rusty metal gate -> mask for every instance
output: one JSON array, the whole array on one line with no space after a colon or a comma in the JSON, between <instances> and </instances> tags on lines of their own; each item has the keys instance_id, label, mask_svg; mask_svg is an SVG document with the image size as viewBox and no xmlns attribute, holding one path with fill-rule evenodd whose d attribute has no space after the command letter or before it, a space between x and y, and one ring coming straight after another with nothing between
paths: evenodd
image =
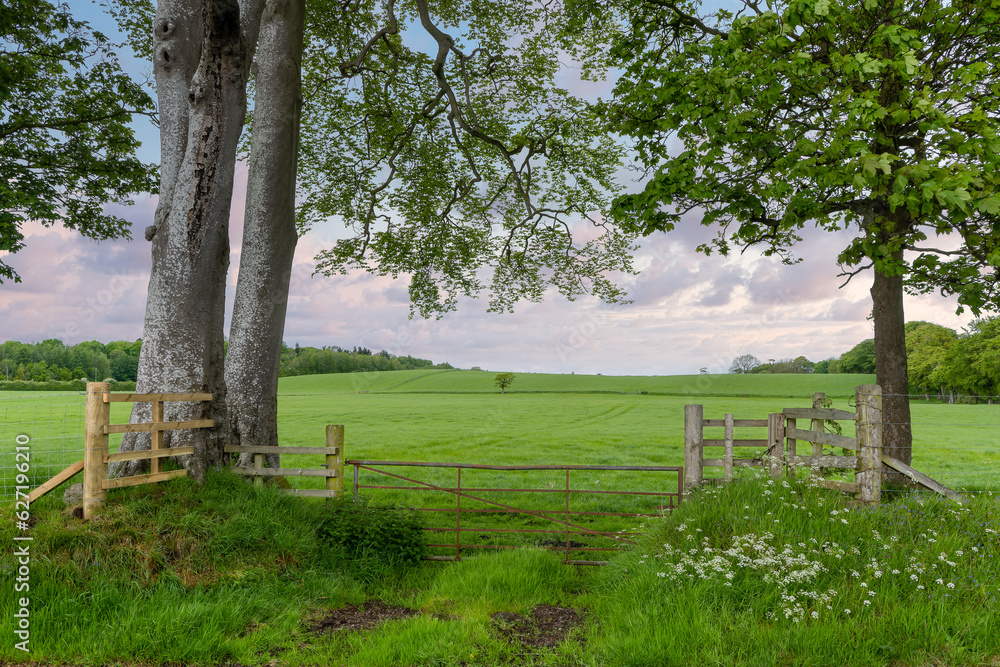
<instances>
[{"instance_id":1,"label":"rusty metal gate","mask_svg":"<svg viewBox=\"0 0 1000 667\"><path fill-rule=\"evenodd\" d=\"M605 561L570 557L574 553L614 552L638 535L633 522L625 523L628 517L656 517L673 510L681 501L683 489L683 468L674 466L584 465L497 465L421 462L350 460L344 462L354 468L354 498L364 489L392 491L396 493L433 492L453 497L453 501L422 506L412 503L409 508L437 518L436 525L425 525L424 530L434 535L454 534L454 540L447 543L434 539L426 546L437 551L446 550L450 555L429 555L428 560L461 561L462 550L519 548L525 544L497 544L495 540L515 534L533 534L559 537L538 541L535 546L565 553L565 563L581 565L602 565ZM576 488L572 483L571 474L586 471L620 473L674 473L677 483L671 480L669 492L658 481L654 483L655 490L621 490L613 488ZM484 486L468 479L471 471L491 471L507 475L528 471L546 471L558 475L558 484L551 482L544 488L497 486ZM536 498L556 495L559 501L558 507L518 507L497 498L516 494L533 494ZM416 479L410 469L454 469L454 485L447 481L430 482ZM488 517L510 521L512 516L525 518L543 527L500 527L482 522ZM645 508L617 508L595 507L599 499L617 498L619 505L632 499L644 499ZM365 484L359 478L360 470L397 480L390 484ZM607 524L618 517L626 527L620 530L610 530ZM580 525L588 521L603 522L598 528ZM446 514L454 514L454 521L443 525ZM586 507L573 507L573 499L586 503ZM602 511L609 509L631 509L636 511ZM463 486L463 470L468 478ZM578 541L589 538L590 542Z\"/></svg>"}]
</instances>

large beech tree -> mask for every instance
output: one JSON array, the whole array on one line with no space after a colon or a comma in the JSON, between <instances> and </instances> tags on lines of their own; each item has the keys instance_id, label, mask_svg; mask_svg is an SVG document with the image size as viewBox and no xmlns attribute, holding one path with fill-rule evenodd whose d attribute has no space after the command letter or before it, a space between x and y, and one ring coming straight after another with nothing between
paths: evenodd
<instances>
[{"instance_id":1,"label":"large beech tree","mask_svg":"<svg viewBox=\"0 0 1000 667\"><path fill-rule=\"evenodd\" d=\"M749 0L703 16L697 1L641 0L623 5L625 25L614 52L625 71L608 112L615 128L634 137L639 157L649 174L643 192L620 198L615 210L625 225L648 233L670 230L689 212L719 231L714 241L699 248L706 253L763 244L765 253L792 262L791 250L807 223L828 231L851 229L857 234L838 256L847 279L871 268L877 382L883 387L886 453L908 463L912 459L902 293L942 292L975 312L998 308L1000 252L1000 139L997 135L1000 102L1000 3L996 0L775 0L765 5ZM589 20L607 21L602 12Z\"/></svg>"},{"instance_id":2,"label":"large beech tree","mask_svg":"<svg viewBox=\"0 0 1000 667\"><path fill-rule=\"evenodd\" d=\"M161 200L147 238L152 240L153 260L138 381L139 392L212 391L211 407L176 403L169 420L214 417L220 429L177 432L165 446L194 445L196 453L184 462L196 477L221 460L222 444L276 445L276 401L278 366L295 240L296 173L302 178L300 227L339 215L356 233L323 256L321 268L334 274L359 266L394 275L409 274L414 304L424 315L453 309L458 295L480 292L482 270L493 267L493 306L507 309L519 296L540 300L549 285L571 297L590 289L609 301L623 296L603 273L629 269L629 233L611 227L597 240L576 244L571 225L606 207L615 188L611 177L620 153L600 132L600 123L590 107L556 86L560 56L574 51L586 60L594 50L566 37L558 8L517 0L482 5L475 1L428 4L426 0L348 3L290 0L158 0L151 45L144 33L152 7L146 0L121 0L115 9L138 49L152 54L162 129ZM223 366L223 318L233 177L250 90L254 96L249 135L249 172L244 233L230 341ZM148 448L149 436L128 435L122 450ZM133 421L148 421L148 407L134 410ZM141 464L125 464L117 474L138 473Z\"/></svg>"}]
</instances>

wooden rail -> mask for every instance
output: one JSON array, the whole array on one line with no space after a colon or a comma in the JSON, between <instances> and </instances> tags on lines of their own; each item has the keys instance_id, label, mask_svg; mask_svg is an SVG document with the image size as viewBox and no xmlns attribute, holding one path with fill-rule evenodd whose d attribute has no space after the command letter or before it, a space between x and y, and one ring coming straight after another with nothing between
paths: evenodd
<instances>
[{"instance_id":1,"label":"wooden rail","mask_svg":"<svg viewBox=\"0 0 1000 667\"><path fill-rule=\"evenodd\" d=\"M326 479L326 489L279 489L283 493L305 497L336 497L343 493L343 478L344 460L343 453L344 425L328 425L326 429L326 445L322 447L245 446L228 445L224 447L224 452L233 454L248 453L254 454L254 467L234 467L230 470L236 474L253 477L255 484L262 485L265 477L305 476L310 477L322 477ZM264 468L264 454L319 454L325 456L325 468Z\"/></svg>"},{"instance_id":2,"label":"wooden rail","mask_svg":"<svg viewBox=\"0 0 1000 667\"><path fill-rule=\"evenodd\" d=\"M213 400L212 393L111 393L109 383L88 383L85 439L83 515L85 519L104 503L106 490L164 481L189 474L186 469L165 472L160 469L163 458L194 454L194 447L163 448L163 432L186 429L213 428L216 423L211 419L164 421L164 402L205 402ZM151 402L151 421L146 423L126 424L110 424L110 404L119 402ZM150 449L127 452L108 453L108 434L150 432ZM108 479L108 462L150 460L150 474Z\"/></svg>"},{"instance_id":3,"label":"wooden rail","mask_svg":"<svg viewBox=\"0 0 1000 667\"><path fill-rule=\"evenodd\" d=\"M812 408L787 408L764 419L738 419L727 413L723 419L705 419L701 405L685 405L685 488L690 489L704 482L703 469L714 467L723 467L723 477L717 481L730 482L735 468L768 466L770 475L779 476L788 472L795 466L804 466L813 470L826 469L855 470L855 481L819 480L820 486L856 494L859 501L866 504L877 503L880 495L881 461L879 457L881 442L881 391L877 385L867 385L856 388L857 410L853 412L823 407L825 395L821 393L814 394ZM826 432L823 427L826 420L853 421L857 427L855 437ZM735 438L735 428L767 428L767 438ZM763 455L751 458L734 456L735 448L755 448L763 450ZM836 447L856 453L852 455L837 456L824 454L823 446ZM723 458L704 458L704 447L722 447ZM724 428L724 438L704 438L704 428ZM799 450L799 442L812 444L807 453ZM798 420L809 420L809 428L798 428Z\"/></svg>"}]
</instances>

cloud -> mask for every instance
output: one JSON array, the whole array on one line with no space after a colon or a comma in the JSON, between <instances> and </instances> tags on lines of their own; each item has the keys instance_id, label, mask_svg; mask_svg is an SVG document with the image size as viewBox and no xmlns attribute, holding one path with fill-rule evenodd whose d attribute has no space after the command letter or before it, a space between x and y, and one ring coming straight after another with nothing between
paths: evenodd
<instances>
[{"instance_id":1,"label":"cloud","mask_svg":"<svg viewBox=\"0 0 1000 667\"><path fill-rule=\"evenodd\" d=\"M643 238L635 260L641 274L621 278L633 303L609 307L588 296L571 302L552 292L543 303L520 303L513 314L487 313L485 299L461 299L458 310L438 320L411 319L406 280L354 272L344 276L312 276L315 255L343 234L335 224L320 227L298 241L289 297L284 340L309 346L337 345L348 348L358 345L450 363L460 367L478 366L493 370L628 374L697 373L700 367L724 373L734 357L748 352L761 359L805 356L815 361L840 354L870 335L870 274L862 274L841 290L836 255L850 236L807 230L797 251L804 261L790 267L753 249L727 257L699 254L694 248L712 235L690 214L676 230ZM24 277L24 284L0 286L0 315L5 339L32 341L58 337L69 344L89 339L135 339L141 335L150 262L149 246L141 232L153 217L154 198L128 209L136 240L94 243L67 229L26 226L27 248L10 258ZM907 319L925 319L961 330L972 317L954 315L955 300L926 295L906 298ZM231 308L238 262L241 204L234 202L231 229L234 241L228 302Z\"/></svg>"}]
</instances>

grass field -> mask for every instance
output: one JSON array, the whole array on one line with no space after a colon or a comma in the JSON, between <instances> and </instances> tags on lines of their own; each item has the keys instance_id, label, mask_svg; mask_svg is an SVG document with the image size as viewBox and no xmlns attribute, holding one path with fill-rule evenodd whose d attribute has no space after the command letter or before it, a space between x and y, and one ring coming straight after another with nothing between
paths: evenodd
<instances>
[{"instance_id":1,"label":"grass field","mask_svg":"<svg viewBox=\"0 0 1000 667\"><path fill-rule=\"evenodd\" d=\"M683 405L703 403L707 419L731 412L738 418L763 418L786 407L809 407L811 392L824 391L836 407L849 410L855 386L875 381L871 375L743 375L631 377L519 374L513 387L502 397L492 385L493 373L484 371L415 371L284 377L279 384L279 431L282 445L323 445L325 424L345 424L347 457L354 459L519 464L683 465ZM1000 405L949 405L913 400L914 467L955 488L1000 489L996 470L1000 468ZM11 454L16 434L25 433L32 438L37 474L43 479L81 457L83 396L39 394L0 398L0 440L5 481L12 474ZM112 422L127 422L129 405L118 403L112 405ZM303 468L316 465L308 456L286 456L286 465ZM291 482L318 487L321 480L297 478ZM737 436L764 437L748 429Z\"/></svg>"},{"instance_id":2,"label":"grass field","mask_svg":"<svg viewBox=\"0 0 1000 667\"><path fill-rule=\"evenodd\" d=\"M882 509L847 511L843 496L794 481L754 480L701 493L664 518L623 524L645 532L637 546L609 556L605 569L562 566L560 553L538 550L539 537L469 535L485 546L503 541L527 547L497 553L464 553L462 562L397 569L372 546L361 560L346 560L321 539L319 526L331 525L330 505L251 487L229 474L213 473L202 488L187 479L111 492L104 511L92 522L80 522L61 506L61 489L32 505L32 654L27 656L2 643L0 660L85 664L184 664L413 666L738 664L742 665L1000 665L1000 541L998 421L1000 406L927 404L914 401L914 466L954 488L980 491L964 509L929 495L888 497ZM846 410L856 385L871 382L871 376L732 376L634 377L520 375L512 390L502 397L492 385L493 372L406 371L288 378L280 382L279 421L282 445L323 445L325 424L345 424L347 459L523 464L682 465L683 405L701 402L707 417L761 418L785 407L808 407L810 391L824 391ZM41 394L0 398L0 429L7 485L13 478L12 445L19 434L29 435L36 482L81 456L83 396ZM555 496L528 492L515 504L538 509L562 502L563 472L503 473L463 472L463 486L551 488ZM661 489L677 483L668 473L573 473L573 488ZM455 503L450 493L382 491L365 493L368 502L425 507ZM17 565L9 548L0 554L0 616L11 619L17 604L12 581ZM628 511L652 507L640 497L613 501L585 493L573 498L573 510ZM439 486L455 485L455 470L420 470L413 476ZM10 504L0 510L0 539L12 545L15 532ZM346 615L377 620L373 627L331 631ZM492 519L492 525L544 529L545 521ZM317 467L318 457L286 455L284 467ZM112 423L127 422L128 405L112 404ZM453 522L453 514L423 514L425 525ZM573 519L607 530L618 518ZM320 486L316 478L290 478L294 485ZM361 483L389 482L363 473ZM470 518L462 527L483 527Z\"/></svg>"}]
</instances>

